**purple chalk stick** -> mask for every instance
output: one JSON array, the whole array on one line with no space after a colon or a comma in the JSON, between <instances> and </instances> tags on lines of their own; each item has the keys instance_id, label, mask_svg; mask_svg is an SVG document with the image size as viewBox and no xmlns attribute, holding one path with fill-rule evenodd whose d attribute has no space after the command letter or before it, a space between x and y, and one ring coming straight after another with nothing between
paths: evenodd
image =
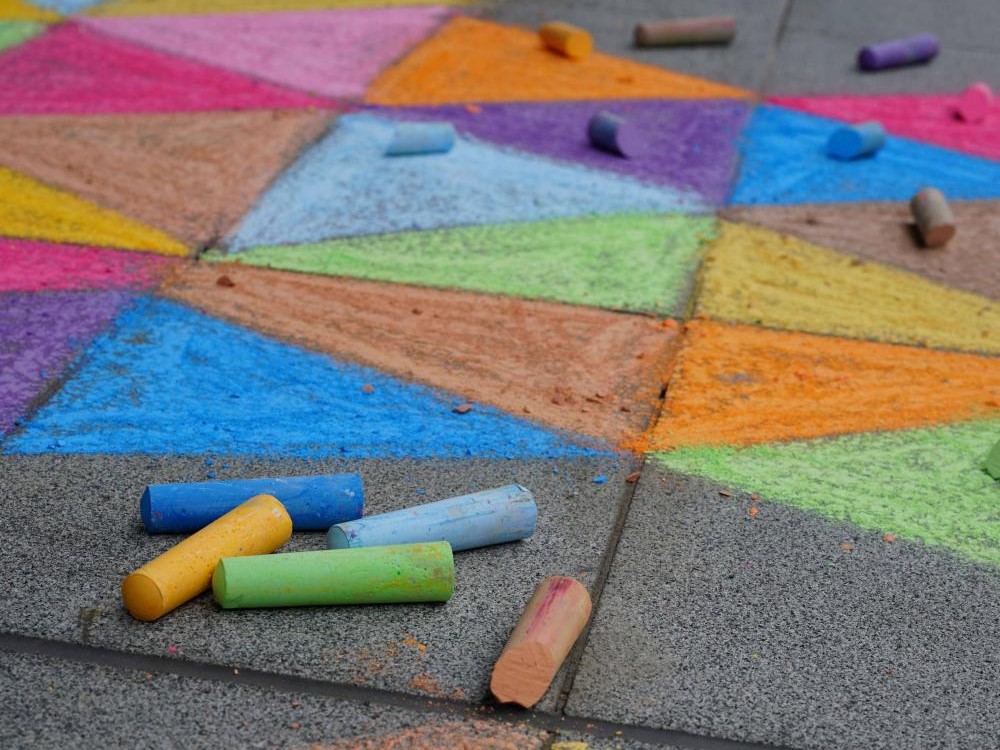
<instances>
[{"instance_id":1,"label":"purple chalk stick","mask_svg":"<svg viewBox=\"0 0 1000 750\"><path fill-rule=\"evenodd\" d=\"M7 432L49 382L59 377L62 370L77 355L111 322L119 310L131 298L127 292L64 292L60 293L11 294L0 295L0 387L0 434Z\"/></svg>"},{"instance_id":2,"label":"purple chalk stick","mask_svg":"<svg viewBox=\"0 0 1000 750\"><path fill-rule=\"evenodd\" d=\"M589 121L587 130L590 141L596 148L628 158L634 158L640 156L646 149L645 141L641 132L634 124L615 114L606 111L602 111L595 114Z\"/></svg>"},{"instance_id":3,"label":"purple chalk stick","mask_svg":"<svg viewBox=\"0 0 1000 750\"><path fill-rule=\"evenodd\" d=\"M861 69L871 71L930 61L939 53L939 41L933 34L921 34L915 36L882 42L862 48L858 54L858 65Z\"/></svg>"},{"instance_id":4,"label":"purple chalk stick","mask_svg":"<svg viewBox=\"0 0 1000 750\"><path fill-rule=\"evenodd\" d=\"M587 125L595 110L594 102L572 102L481 104L474 108L461 105L408 108L369 108L383 116L397 119L426 121L445 120L452 122L462 134L515 149L562 161L569 161L615 173L645 182L695 191L717 206L725 201L736 169L738 138L749 111L747 103L736 100L621 100L614 103L616 113L638 128L649 146L642 159L613 159L592 146L587 137Z\"/></svg>"}]
</instances>

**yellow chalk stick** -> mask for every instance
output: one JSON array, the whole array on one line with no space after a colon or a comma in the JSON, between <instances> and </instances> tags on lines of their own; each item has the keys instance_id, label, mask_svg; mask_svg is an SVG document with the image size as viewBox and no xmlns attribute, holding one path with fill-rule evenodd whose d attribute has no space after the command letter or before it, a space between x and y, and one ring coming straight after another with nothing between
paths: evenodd
<instances>
[{"instance_id":1,"label":"yellow chalk stick","mask_svg":"<svg viewBox=\"0 0 1000 750\"><path fill-rule=\"evenodd\" d=\"M554 21L542 25L538 31L540 37L547 47L568 57L576 59L580 59L589 55L593 47L591 35L585 30L563 22Z\"/></svg>"},{"instance_id":2,"label":"yellow chalk stick","mask_svg":"<svg viewBox=\"0 0 1000 750\"><path fill-rule=\"evenodd\" d=\"M269 554L282 546L291 536L292 521L284 506L273 496L261 494L251 498L129 575L122 584L122 596L126 609L138 620L153 621L208 589L216 566L223 557Z\"/></svg>"}]
</instances>

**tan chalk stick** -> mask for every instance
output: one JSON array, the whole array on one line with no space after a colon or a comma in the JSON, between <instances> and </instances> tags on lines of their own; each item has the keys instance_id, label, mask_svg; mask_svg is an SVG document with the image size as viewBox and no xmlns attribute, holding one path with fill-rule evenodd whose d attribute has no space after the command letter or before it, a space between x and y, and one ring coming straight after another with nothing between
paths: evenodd
<instances>
[{"instance_id":1,"label":"tan chalk stick","mask_svg":"<svg viewBox=\"0 0 1000 750\"><path fill-rule=\"evenodd\" d=\"M636 25L634 32L634 44L638 47L672 46L706 44L728 44L736 35L736 21L734 17L726 16L681 19L653 22L643 22Z\"/></svg>"},{"instance_id":2,"label":"tan chalk stick","mask_svg":"<svg viewBox=\"0 0 1000 750\"><path fill-rule=\"evenodd\" d=\"M955 235L956 231L954 216L950 207L941 191L932 187L927 187L919 191L911 200L911 210L924 243L929 247L939 247L944 245Z\"/></svg>"},{"instance_id":3,"label":"tan chalk stick","mask_svg":"<svg viewBox=\"0 0 1000 750\"><path fill-rule=\"evenodd\" d=\"M502 703L515 703L528 709L541 699L588 621L592 606L588 590L575 579L563 576L552 576L542 581L524 610L493 670L490 686L492 694Z\"/></svg>"},{"instance_id":4,"label":"tan chalk stick","mask_svg":"<svg viewBox=\"0 0 1000 750\"><path fill-rule=\"evenodd\" d=\"M553 21L542 25L538 30L539 36L547 47L570 58L578 59L586 57L592 51L593 45L591 35L585 30L563 22Z\"/></svg>"}]
</instances>

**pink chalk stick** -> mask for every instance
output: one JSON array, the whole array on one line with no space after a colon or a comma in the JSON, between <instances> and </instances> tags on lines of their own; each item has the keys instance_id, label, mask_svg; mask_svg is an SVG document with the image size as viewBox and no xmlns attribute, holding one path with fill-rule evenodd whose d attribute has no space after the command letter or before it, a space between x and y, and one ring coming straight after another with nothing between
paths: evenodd
<instances>
[{"instance_id":1,"label":"pink chalk stick","mask_svg":"<svg viewBox=\"0 0 1000 750\"><path fill-rule=\"evenodd\" d=\"M878 96L770 97L769 102L801 111L850 123L874 120L880 122L888 133L992 159L1000 159L1000 103L995 97L989 105L989 118L982 124L974 128L956 117L957 97L938 95L889 95Z\"/></svg>"},{"instance_id":2,"label":"pink chalk stick","mask_svg":"<svg viewBox=\"0 0 1000 750\"><path fill-rule=\"evenodd\" d=\"M83 22L96 29L133 42L305 91L335 97L361 97L369 84L381 70L427 36L451 14L448 8L435 6L321 11L183 16L112 17L88 19Z\"/></svg>"},{"instance_id":3,"label":"pink chalk stick","mask_svg":"<svg viewBox=\"0 0 1000 750\"><path fill-rule=\"evenodd\" d=\"M92 247L64 245L28 240L0 238L0 292L21 292L130 289L143 290L157 286L166 270L178 261L158 255L120 251Z\"/></svg>"},{"instance_id":4,"label":"pink chalk stick","mask_svg":"<svg viewBox=\"0 0 1000 750\"><path fill-rule=\"evenodd\" d=\"M310 106L328 108L334 106L329 101L254 80L241 75L134 45L73 22L50 28L46 33L0 54L0 114L167 112L191 112L224 109L283 108Z\"/></svg>"},{"instance_id":5,"label":"pink chalk stick","mask_svg":"<svg viewBox=\"0 0 1000 750\"><path fill-rule=\"evenodd\" d=\"M993 100L993 94L988 84L984 82L975 82L966 89L958 100L957 111L962 120L968 123L978 124L984 121L989 113Z\"/></svg>"}]
</instances>

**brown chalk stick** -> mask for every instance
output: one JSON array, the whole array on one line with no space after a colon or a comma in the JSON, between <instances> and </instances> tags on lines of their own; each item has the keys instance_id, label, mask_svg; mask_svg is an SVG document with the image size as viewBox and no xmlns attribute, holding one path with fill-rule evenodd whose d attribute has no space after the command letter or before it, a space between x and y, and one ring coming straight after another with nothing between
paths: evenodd
<instances>
[{"instance_id":1,"label":"brown chalk stick","mask_svg":"<svg viewBox=\"0 0 1000 750\"><path fill-rule=\"evenodd\" d=\"M692 18L638 23L634 31L634 44L638 47L674 46L706 44L729 44L736 35L736 21L734 17L720 16L718 17Z\"/></svg>"},{"instance_id":2,"label":"brown chalk stick","mask_svg":"<svg viewBox=\"0 0 1000 750\"><path fill-rule=\"evenodd\" d=\"M954 236L956 229L954 216L950 207L941 191L932 187L926 187L919 191L911 200L911 209L919 231L927 247L939 247L944 245Z\"/></svg>"},{"instance_id":3,"label":"brown chalk stick","mask_svg":"<svg viewBox=\"0 0 1000 750\"><path fill-rule=\"evenodd\" d=\"M542 698L590 617L592 605L587 589L572 577L554 576L542 580L524 610L493 670L490 686L491 691L500 703L514 703L529 709Z\"/></svg>"}]
</instances>

